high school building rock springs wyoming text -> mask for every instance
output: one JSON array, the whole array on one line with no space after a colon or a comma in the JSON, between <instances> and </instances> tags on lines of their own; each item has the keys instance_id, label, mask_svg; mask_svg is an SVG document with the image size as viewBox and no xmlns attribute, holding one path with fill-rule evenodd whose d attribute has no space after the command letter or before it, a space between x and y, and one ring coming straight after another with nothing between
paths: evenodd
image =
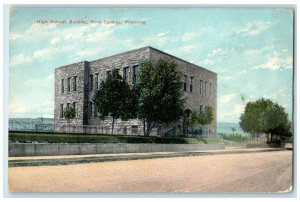
<instances>
[{"instance_id":1,"label":"high school building rock springs wyoming text","mask_svg":"<svg viewBox=\"0 0 300 202\"><path fill-rule=\"evenodd\" d=\"M93 97L101 82L106 79L113 69L118 69L124 80L131 85L135 85L138 80L138 76L140 69L140 64L144 61L149 60L154 63L161 59L175 62L179 71L183 73L183 85L186 113L188 110L197 111L202 110L209 105L212 109L214 119L211 124L204 127L203 135L214 134L216 131L216 116L217 106L216 102L217 94L217 74L213 72L156 49L151 47L142 48L126 52L89 62L85 61L60 67L55 69L55 98L54 121L54 130L57 132L65 132L70 130L70 132L91 133L111 133L111 118L101 120L97 111L92 101ZM126 121L119 119L115 123L114 134L126 134L143 135L143 123L138 119L134 119ZM188 134L188 120L187 113L177 123L161 126L152 130L152 135L162 135L167 132L176 135ZM72 120L69 129L67 121L64 117L63 111L67 107L74 107L76 111L76 118Z\"/></svg>"}]
</instances>

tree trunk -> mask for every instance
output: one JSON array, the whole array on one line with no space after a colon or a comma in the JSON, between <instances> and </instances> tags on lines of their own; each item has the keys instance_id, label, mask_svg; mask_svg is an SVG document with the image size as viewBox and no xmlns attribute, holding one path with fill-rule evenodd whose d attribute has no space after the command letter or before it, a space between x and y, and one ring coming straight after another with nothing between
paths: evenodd
<instances>
[{"instance_id":1,"label":"tree trunk","mask_svg":"<svg viewBox=\"0 0 300 202\"><path fill-rule=\"evenodd\" d=\"M145 119L143 119L143 128L144 136L146 136L146 128L145 125L146 127L145 120Z\"/></svg>"},{"instance_id":2,"label":"tree trunk","mask_svg":"<svg viewBox=\"0 0 300 202\"><path fill-rule=\"evenodd\" d=\"M266 137L266 142L269 143L269 134L267 132Z\"/></svg>"},{"instance_id":3,"label":"tree trunk","mask_svg":"<svg viewBox=\"0 0 300 202\"><path fill-rule=\"evenodd\" d=\"M68 121L68 135L70 132L70 121Z\"/></svg>"},{"instance_id":4,"label":"tree trunk","mask_svg":"<svg viewBox=\"0 0 300 202\"><path fill-rule=\"evenodd\" d=\"M149 136L152 128L151 129L151 124L148 120L146 123L147 125L146 136Z\"/></svg>"},{"instance_id":5,"label":"tree trunk","mask_svg":"<svg viewBox=\"0 0 300 202\"><path fill-rule=\"evenodd\" d=\"M111 134L113 134L114 128L114 124L115 120L116 119L112 118L112 127Z\"/></svg>"}]
</instances>

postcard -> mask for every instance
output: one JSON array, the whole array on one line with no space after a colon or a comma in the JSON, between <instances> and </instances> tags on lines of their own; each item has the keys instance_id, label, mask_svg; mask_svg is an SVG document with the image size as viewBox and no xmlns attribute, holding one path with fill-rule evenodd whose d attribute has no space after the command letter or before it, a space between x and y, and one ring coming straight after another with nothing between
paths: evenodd
<instances>
[{"instance_id":1,"label":"postcard","mask_svg":"<svg viewBox=\"0 0 300 202\"><path fill-rule=\"evenodd\" d=\"M288 193L293 192L294 84L294 7L233 8L206 7L121 7L117 8L91 7L36 7L12 6L9 11L9 81L8 188L11 193L32 192L163 193Z\"/></svg>"}]
</instances>

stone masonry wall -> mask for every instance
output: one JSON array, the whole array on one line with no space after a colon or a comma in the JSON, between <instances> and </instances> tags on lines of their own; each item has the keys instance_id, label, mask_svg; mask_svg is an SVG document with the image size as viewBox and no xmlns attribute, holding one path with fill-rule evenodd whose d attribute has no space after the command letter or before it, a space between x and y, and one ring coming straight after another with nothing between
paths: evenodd
<instances>
[{"instance_id":1,"label":"stone masonry wall","mask_svg":"<svg viewBox=\"0 0 300 202\"><path fill-rule=\"evenodd\" d=\"M149 54L150 48L143 48L108 57L90 62L90 75L93 75L93 90L89 89L89 102L92 102L92 100L96 91L96 73L99 77L98 85L107 78L107 71L111 71L114 69L119 69L120 76L123 76L124 67L129 67L128 82L131 86L133 82L133 66L139 65L144 61L149 59ZM127 121L122 121L119 119L115 121L115 134L131 134L133 133L137 135L143 135L143 125L141 121L136 119L132 119ZM94 111L91 117L89 114L88 123L91 125L96 125L101 128L103 128L106 133L110 133L111 123L111 118L108 118L104 121L94 116ZM138 127L133 129L132 130L132 126Z\"/></svg>"},{"instance_id":2,"label":"stone masonry wall","mask_svg":"<svg viewBox=\"0 0 300 202\"><path fill-rule=\"evenodd\" d=\"M71 126L75 128L74 131L82 132L82 129L75 129L79 126L95 127L95 129L89 128L89 133L94 133L91 131L102 131L102 133L110 133L111 127L111 117L104 120L99 119L99 113L95 117L94 108L92 108L92 115L90 112L90 104L97 89L96 74L98 74L98 85L106 79L108 70L119 69L119 73L123 76L123 71L124 67L129 67L128 82L131 86L133 82L133 66L138 65L147 60L151 60L155 64L159 59L163 59L176 62L178 66L178 70L187 76L187 90L184 94L185 101L185 108L194 111L199 111L200 105L212 107L213 111L214 119L212 124L205 126L205 130L213 134L216 130L217 94L217 74L205 69L150 47L146 47L89 62L82 62L61 67L55 70L55 106L54 115L55 131L65 132L67 123L64 118L60 118L60 103L66 107L66 103L70 103L71 107L73 102L77 102L77 117L71 122ZM143 135L143 125L141 121L136 119L126 121L116 120L115 125L115 134L130 134ZM182 127L180 132L177 128L178 123L172 123L174 124L164 125L157 128L152 131L152 135L158 134L163 134L171 129L176 129L176 134L182 134ZM71 92L67 92L67 78L77 76L77 91L73 93L73 85L71 81ZM211 83L212 89L206 96L204 90L206 81L208 84L208 90ZM64 78L65 86L65 92L61 94L61 79ZM193 89L190 93L190 77L193 77ZM204 81L202 92L200 95L200 80ZM93 77L93 90L91 87L91 74ZM179 123L182 124L183 118Z\"/></svg>"},{"instance_id":3,"label":"stone masonry wall","mask_svg":"<svg viewBox=\"0 0 300 202\"><path fill-rule=\"evenodd\" d=\"M68 124L65 118L60 118L60 105L64 103L64 110L69 102L71 107L74 101L76 104L76 118L71 121L71 125L81 126L83 125L84 107L84 86L85 78L84 74L86 70L85 66L86 62L77 63L65 66L55 69L55 97L54 120L54 131L58 132L62 131L62 127ZM70 92L68 92L67 79L71 77L71 87ZM74 76L77 76L77 80L76 91L73 90ZM64 79L64 93L62 93L61 86L61 79Z\"/></svg>"},{"instance_id":4,"label":"stone masonry wall","mask_svg":"<svg viewBox=\"0 0 300 202\"><path fill-rule=\"evenodd\" d=\"M155 63L160 59L162 59L175 62L179 71L183 73L182 74L187 76L187 82L186 86L187 90L184 93L185 105L185 109L189 109L193 111L200 111L200 105L204 106L208 106L212 107L213 115L214 119L211 124L204 128L205 132L210 130L213 134L216 130L217 103L217 74L206 69L200 67L188 62L160 51L152 48L150 52L150 57L152 62ZM208 90L210 84L212 84L212 88L211 92L207 92L206 96L204 90L206 81L208 84ZM200 80L204 81L203 82L203 87L201 95L200 93ZM192 83L193 85L191 93L190 90L191 77L193 77Z\"/></svg>"}]
</instances>

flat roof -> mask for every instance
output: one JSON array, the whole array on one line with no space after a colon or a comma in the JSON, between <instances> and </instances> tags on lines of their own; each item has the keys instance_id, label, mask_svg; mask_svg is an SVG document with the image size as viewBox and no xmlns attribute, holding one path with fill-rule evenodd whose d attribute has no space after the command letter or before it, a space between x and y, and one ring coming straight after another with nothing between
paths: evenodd
<instances>
[{"instance_id":1,"label":"flat roof","mask_svg":"<svg viewBox=\"0 0 300 202\"><path fill-rule=\"evenodd\" d=\"M177 59L189 64L193 65L197 67L212 73L214 74L218 74L217 73L202 67L192 63L180 58L157 49L150 46L145 46L140 48L131 50L124 52L119 53L109 56L94 60L90 61L84 61L73 63L59 67L58 67L55 69L66 68L70 66L75 64L79 64L85 62L93 62L106 59L113 57L120 56L124 54L133 52L145 49L151 49L161 53Z\"/></svg>"}]
</instances>

